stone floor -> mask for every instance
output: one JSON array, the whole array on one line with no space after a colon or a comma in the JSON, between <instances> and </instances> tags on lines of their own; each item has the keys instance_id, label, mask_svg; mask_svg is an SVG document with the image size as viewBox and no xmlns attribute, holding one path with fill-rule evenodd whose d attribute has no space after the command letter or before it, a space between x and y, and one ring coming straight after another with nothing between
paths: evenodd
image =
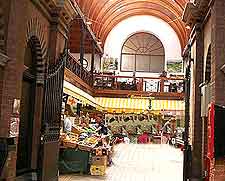
<instances>
[{"instance_id":1,"label":"stone floor","mask_svg":"<svg viewBox=\"0 0 225 181\"><path fill-rule=\"evenodd\" d=\"M113 160L114 164L107 169L107 174L103 177L99 176L99 177L94 176L64 175L60 176L59 181L120 181L182 181L183 153L178 149L173 148L168 145L155 145L151 144L147 145L129 144L121 144L116 147L115 154Z\"/></svg>"}]
</instances>

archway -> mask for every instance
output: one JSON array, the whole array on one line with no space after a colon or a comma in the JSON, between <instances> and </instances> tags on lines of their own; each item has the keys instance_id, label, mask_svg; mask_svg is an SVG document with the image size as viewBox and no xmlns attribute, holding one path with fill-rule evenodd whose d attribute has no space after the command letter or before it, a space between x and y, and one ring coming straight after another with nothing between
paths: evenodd
<instances>
[{"instance_id":1,"label":"archway","mask_svg":"<svg viewBox=\"0 0 225 181\"><path fill-rule=\"evenodd\" d=\"M17 158L17 176L28 172L36 171L38 167L38 153L40 142L41 117L42 103L42 97L43 85L39 83L41 82L39 77L43 77L44 69L40 43L38 39L33 35L28 42L25 50L24 59L24 67L23 78L21 88L21 99L20 116L19 137L18 141Z\"/></svg>"}]
</instances>

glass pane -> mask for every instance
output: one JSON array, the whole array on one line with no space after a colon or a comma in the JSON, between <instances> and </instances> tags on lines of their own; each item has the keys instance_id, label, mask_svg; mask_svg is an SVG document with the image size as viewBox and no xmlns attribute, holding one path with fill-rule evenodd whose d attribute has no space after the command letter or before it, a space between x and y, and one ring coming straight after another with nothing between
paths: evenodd
<instances>
[{"instance_id":1,"label":"glass pane","mask_svg":"<svg viewBox=\"0 0 225 181\"><path fill-rule=\"evenodd\" d=\"M150 69L150 56L144 55L136 55L136 71L141 71L148 72L150 71L149 67Z\"/></svg>"},{"instance_id":2,"label":"glass pane","mask_svg":"<svg viewBox=\"0 0 225 181\"><path fill-rule=\"evenodd\" d=\"M135 69L134 70L135 64L135 55L122 55L121 68L122 71L134 71Z\"/></svg>"},{"instance_id":3,"label":"glass pane","mask_svg":"<svg viewBox=\"0 0 225 181\"><path fill-rule=\"evenodd\" d=\"M150 71L153 73L161 73L164 69L164 56L151 56L151 58Z\"/></svg>"}]
</instances>

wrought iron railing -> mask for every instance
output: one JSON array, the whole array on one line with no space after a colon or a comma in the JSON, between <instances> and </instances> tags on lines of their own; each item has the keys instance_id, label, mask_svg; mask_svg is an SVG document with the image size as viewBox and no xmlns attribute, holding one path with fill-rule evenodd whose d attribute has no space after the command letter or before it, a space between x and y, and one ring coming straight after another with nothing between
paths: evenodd
<instances>
[{"instance_id":1,"label":"wrought iron railing","mask_svg":"<svg viewBox=\"0 0 225 181\"><path fill-rule=\"evenodd\" d=\"M77 60L69 53L67 59L66 64L66 68L68 69L80 78L86 83L91 86L93 85L93 77L91 73L86 69L83 67L82 67L81 63Z\"/></svg>"},{"instance_id":2,"label":"wrought iron railing","mask_svg":"<svg viewBox=\"0 0 225 181\"><path fill-rule=\"evenodd\" d=\"M124 76L104 75L95 74L94 77L94 82L93 84L95 89L101 89L122 90L130 90L144 92L164 92L183 93L184 91L183 78L177 78L157 77L138 77Z\"/></svg>"}]
</instances>

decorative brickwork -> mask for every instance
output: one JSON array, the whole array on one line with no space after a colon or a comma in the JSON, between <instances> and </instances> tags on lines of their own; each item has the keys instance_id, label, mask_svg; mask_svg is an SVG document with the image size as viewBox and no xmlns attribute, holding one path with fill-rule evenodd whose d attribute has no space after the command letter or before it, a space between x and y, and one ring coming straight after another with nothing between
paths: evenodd
<instances>
[{"instance_id":1,"label":"decorative brickwork","mask_svg":"<svg viewBox=\"0 0 225 181\"><path fill-rule=\"evenodd\" d=\"M3 7L4 9L3 3L4 2L0 1L0 51L3 51L5 48L5 16L4 11Z\"/></svg>"}]
</instances>

